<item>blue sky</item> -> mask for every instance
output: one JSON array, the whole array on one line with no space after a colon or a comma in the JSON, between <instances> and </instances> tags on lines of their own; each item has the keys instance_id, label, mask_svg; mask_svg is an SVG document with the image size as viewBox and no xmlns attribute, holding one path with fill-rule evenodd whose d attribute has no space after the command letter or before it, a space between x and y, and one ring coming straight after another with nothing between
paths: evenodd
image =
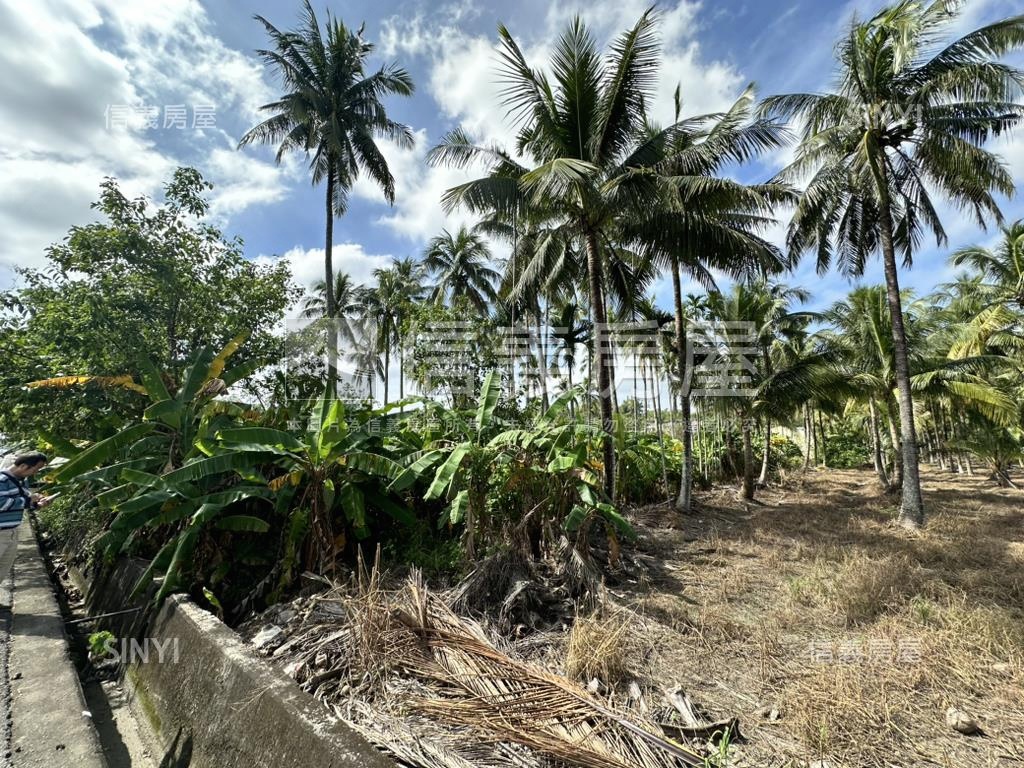
<instances>
[{"instance_id":1,"label":"blue sky","mask_svg":"<svg viewBox=\"0 0 1024 768\"><path fill-rule=\"evenodd\" d=\"M277 84L256 58L254 49L265 44L264 33L252 14L261 13L281 28L295 25L299 2L66 0L0 1L0 64L7 75L0 84L0 178L0 287L13 283L12 265L40 266L46 245L62 238L70 226L94 219L88 208L104 175L117 176L130 192L158 196L161 184L177 164L196 165L214 184L214 219L228 234L243 237L247 257L263 260L288 258L299 281L308 284L319 275L323 244L322 191L309 186L300 156L275 166L270 149L234 150L239 136L258 119L258 107L275 96ZM353 27L365 20L369 39L377 41L381 61L397 61L409 70L418 88L414 98L389 102L392 117L412 125L418 145L412 150L384 147L397 180L398 200L392 209L368 183L357 184L348 214L335 225L340 266L363 280L392 256L418 255L429 237L469 219L465 214L445 215L438 206L441 192L464 177L456 171L427 168L423 154L446 130L461 124L478 136L501 140L510 137L497 101L493 70L496 25L504 21L535 62L542 64L557 33L577 7L529 0L510 7L492 2L433 4L417 0L350 1L328 5ZM681 81L686 112L699 113L724 108L752 80L762 94L826 88L830 80L833 41L853 12L870 13L877 3L812 0L780 3L729 0L662 4L663 68L654 113L669 116L673 86ZM945 260L952 247L994 239L957 211L946 212L949 248L923 250L903 282L923 293L952 275ZM581 10L603 42L634 21L646 5L635 0L595 0ZM787 280L811 288L817 307L843 296L849 285L840 275L817 276L808 260ZM156 129L108 126L111 106L160 108ZM968 4L964 29L1020 11L1009 0L976 0ZM185 105L189 124L196 106L215 107L215 126L163 128L166 105ZM1010 163L1018 185L1024 177L1024 140L1017 138L997 147ZM744 179L766 178L786 159L784 152L740 171ZM1018 198L1003 207L1008 219L1024 217L1024 201ZM668 301L666 282L655 287L660 304ZM865 279L882 279L876 263Z\"/></svg>"}]
</instances>

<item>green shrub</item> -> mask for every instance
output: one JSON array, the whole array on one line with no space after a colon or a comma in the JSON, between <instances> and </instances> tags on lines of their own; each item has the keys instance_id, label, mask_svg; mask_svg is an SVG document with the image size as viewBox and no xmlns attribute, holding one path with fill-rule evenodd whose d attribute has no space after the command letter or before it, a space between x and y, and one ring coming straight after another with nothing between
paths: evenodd
<instances>
[{"instance_id":1,"label":"green shrub","mask_svg":"<svg viewBox=\"0 0 1024 768\"><path fill-rule=\"evenodd\" d=\"M110 654L110 649L116 641L116 637L109 631L103 630L89 635L88 640L88 646L90 655L97 659L102 659L107 658Z\"/></svg>"},{"instance_id":2,"label":"green shrub","mask_svg":"<svg viewBox=\"0 0 1024 768\"><path fill-rule=\"evenodd\" d=\"M827 433L825 444L826 463L830 467L844 469L852 469L862 467L870 462L870 448L867 440L862 431L843 423L837 423Z\"/></svg>"},{"instance_id":3,"label":"green shrub","mask_svg":"<svg viewBox=\"0 0 1024 768\"><path fill-rule=\"evenodd\" d=\"M798 468L803 462L803 451L796 443L787 436L772 433L769 461L769 468L772 473L776 473L780 470ZM755 466L759 467L763 459L763 439L755 441L754 452Z\"/></svg>"},{"instance_id":4,"label":"green shrub","mask_svg":"<svg viewBox=\"0 0 1024 768\"><path fill-rule=\"evenodd\" d=\"M49 534L62 550L72 555L78 563L90 560L95 553L94 540L103 531L110 512L99 507L91 493L83 489L64 493L36 512L36 518L42 530Z\"/></svg>"}]
</instances>

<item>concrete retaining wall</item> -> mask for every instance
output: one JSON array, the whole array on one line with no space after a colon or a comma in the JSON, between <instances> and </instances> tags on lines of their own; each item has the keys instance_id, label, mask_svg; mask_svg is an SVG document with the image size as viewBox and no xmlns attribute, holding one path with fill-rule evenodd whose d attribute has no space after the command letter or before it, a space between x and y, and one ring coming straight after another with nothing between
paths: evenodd
<instances>
[{"instance_id":1,"label":"concrete retaining wall","mask_svg":"<svg viewBox=\"0 0 1024 768\"><path fill-rule=\"evenodd\" d=\"M152 621L142 627L135 616L120 622L118 637L131 639L133 629L140 646L126 648L133 660L125 669L133 715L148 725L155 737L154 752L165 756L161 767L175 768L395 768L391 762L347 726L330 718L323 705L301 690L294 681L253 654L233 630L180 594L168 599ZM138 563L120 568L91 602L94 613L124 608L125 597L140 572Z\"/></svg>"}]
</instances>

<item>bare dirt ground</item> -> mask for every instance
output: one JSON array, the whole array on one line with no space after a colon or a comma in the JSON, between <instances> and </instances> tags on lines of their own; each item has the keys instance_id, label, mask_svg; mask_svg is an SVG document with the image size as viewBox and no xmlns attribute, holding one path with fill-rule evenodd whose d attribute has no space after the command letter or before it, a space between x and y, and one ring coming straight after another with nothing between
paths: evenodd
<instances>
[{"instance_id":1,"label":"bare dirt ground","mask_svg":"<svg viewBox=\"0 0 1024 768\"><path fill-rule=\"evenodd\" d=\"M898 500L881 492L870 472L818 470L791 478L787 485L759 492L758 504L743 505L727 489L702 496L700 514L682 521L666 504L633 510L643 576L609 581L609 588L630 617L619 638L622 680L637 678L647 691L679 686L715 718L739 716L744 740L730 747L729 766L851 766L1024 766L1024 492L1000 489L983 477L964 477L924 467L923 477L929 520L923 532L913 535L891 524ZM980 731L966 736L947 723L949 709L958 710L963 730L973 718ZM546 648L544 657L565 659L565 645Z\"/></svg>"}]
</instances>

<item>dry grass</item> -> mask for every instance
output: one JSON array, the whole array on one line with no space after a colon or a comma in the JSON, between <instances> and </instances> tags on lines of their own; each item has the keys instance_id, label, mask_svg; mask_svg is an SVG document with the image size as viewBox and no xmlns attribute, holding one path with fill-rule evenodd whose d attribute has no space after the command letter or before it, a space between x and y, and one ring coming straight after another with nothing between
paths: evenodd
<instances>
[{"instance_id":1,"label":"dry grass","mask_svg":"<svg viewBox=\"0 0 1024 768\"><path fill-rule=\"evenodd\" d=\"M626 594L665 626L647 676L655 685L680 685L717 716L740 715L748 741L733 748L735 765L805 765L815 760L859 768L902 766L1022 766L1024 754L1024 493L995 489L982 478L959 477L924 469L928 526L916 535L891 525L896 500L881 493L868 472L812 472L795 487L772 489L760 495L763 504L744 509L722 494L705 497L701 515L671 527L643 529L640 541L655 543L662 578L651 577L651 587ZM968 738L944 724L948 707L963 709L979 722L987 735ZM779 710L777 721L756 715L767 707Z\"/></svg>"},{"instance_id":2,"label":"dry grass","mask_svg":"<svg viewBox=\"0 0 1024 768\"><path fill-rule=\"evenodd\" d=\"M637 642L631 631L631 626L637 619L632 613L622 610L613 610L602 613L577 617L569 633L565 651L565 669L567 676L585 683L596 678L606 685L615 686L630 678L636 661Z\"/></svg>"},{"instance_id":3,"label":"dry grass","mask_svg":"<svg viewBox=\"0 0 1024 768\"><path fill-rule=\"evenodd\" d=\"M845 618L847 625L854 626L866 624L886 613L896 610L919 590L921 582L919 568L906 555L892 555L873 557L862 551L847 556L839 563L834 581L830 584L832 602Z\"/></svg>"},{"instance_id":4,"label":"dry grass","mask_svg":"<svg viewBox=\"0 0 1024 768\"><path fill-rule=\"evenodd\" d=\"M378 568L368 575L360 566L360 576L352 585L335 587L289 626L287 641L272 652L275 659L307 690L381 749L411 768L490 768L513 765L523 768L570 765L582 768L699 768L706 765L702 752L666 737L659 723L616 702L597 697L573 681L500 648L504 641L492 642L484 626L451 610L450 600L428 590L418 571L413 573L402 588L381 589ZM594 670L610 676L626 670L629 616L620 611L578 620L582 628L576 634L577 654L592 653L601 662ZM380 672L365 668L367 651L384 652L379 641L392 639ZM305 606L303 597L293 604Z\"/></svg>"}]
</instances>

